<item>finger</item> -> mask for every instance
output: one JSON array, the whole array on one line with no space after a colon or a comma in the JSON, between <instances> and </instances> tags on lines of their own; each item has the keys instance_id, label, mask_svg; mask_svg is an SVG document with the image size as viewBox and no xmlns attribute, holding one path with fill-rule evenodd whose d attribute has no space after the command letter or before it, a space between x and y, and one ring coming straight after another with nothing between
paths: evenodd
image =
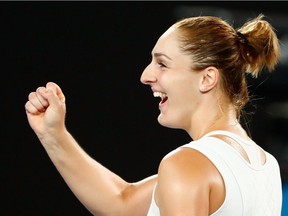
<instances>
[{"instance_id":1,"label":"finger","mask_svg":"<svg viewBox=\"0 0 288 216\"><path fill-rule=\"evenodd\" d=\"M44 112L46 109L46 107L44 107L38 98L37 94L39 94L35 92L31 92L28 97L28 99L31 105L32 106L40 112Z\"/></svg>"},{"instance_id":2,"label":"finger","mask_svg":"<svg viewBox=\"0 0 288 216\"><path fill-rule=\"evenodd\" d=\"M40 93L44 91L45 91L45 87L39 87L38 89L37 87L36 94L36 95L39 101L43 106L43 107L47 108L49 105L49 103L47 99L43 97L44 96Z\"/></svg>"},{"instance_id":3,"label":"finger","mask_svg":"<svg viewBox=\"0 0 288 216\"><path fill-rule=\"evenodd\" d=\"M39 110L32 104L31 103L30 101L27 101L25 105L25 111L30 114L34 114L35 115L40 114Z\"/></svg>"},{"instance_id":4,"label":"finger","mask_svg":"<svg viewBox=\"0 0 288 216\"><path fill-rule=\"evenodd\" d=\"M60 88L55 84L51 82L46 85L46 88L41 88L39 89L39 93L43 98L45 101L46 99L49 105L52 109L57 109L64 106L65 108L65 102L64 104L65 98Z\"/></svg>"}]
</instances>

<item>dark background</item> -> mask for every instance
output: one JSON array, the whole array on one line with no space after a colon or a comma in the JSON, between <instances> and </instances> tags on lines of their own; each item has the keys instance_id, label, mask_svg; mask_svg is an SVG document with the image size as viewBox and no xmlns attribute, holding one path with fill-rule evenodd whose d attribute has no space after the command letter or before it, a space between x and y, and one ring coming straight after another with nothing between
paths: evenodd
<instances>
[{"instance_id":1,"label":"dark background","mask_svg":"<svg viewBox=\"0 0 288 216\"><path fill-rule=\"evenodd\" d=\"M1 133L1 215L90 215L68 188L50 160L28 124L24 108L28 94L49 81L53 81L60 85L66 95L67 105L67 127L85 150L93 157L128 181L136 181L157 172L157 166L163 156L173 149L191 140L185 132L161 127L157 121L159 99L154 99L149 88L140 83L140 76L143 70L150 61L151 50L159 36L175 21L184 16L215 15L229 19L238 28L248 19L263 13L276 29L281 42L283 57L275 72L271 75L266 72L257 80L247 79L254 99L247 107L247 112L257 112L248 118L250 130L255 142L276 156L280 164L283 182L288 181L288 145L286 135L288 131L288 96L287 52L288 22L286 2L244 2L128 2L64 2L11 2L0 2L0 39L1 61Z\"/></svg>"}]
</instances>

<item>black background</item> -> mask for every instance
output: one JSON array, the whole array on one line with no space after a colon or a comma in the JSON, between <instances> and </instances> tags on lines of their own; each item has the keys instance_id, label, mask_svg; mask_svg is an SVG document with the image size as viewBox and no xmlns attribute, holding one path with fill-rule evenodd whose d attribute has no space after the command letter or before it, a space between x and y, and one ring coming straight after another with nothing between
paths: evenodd
<instances>
[{"instance_id":1,"label":"black background","mask_svg":"<svg viewBox=\"0 0 288 216\"><path fill-rule=\"evenodd\" d=\"M1 138L1 215L90 215L74 196L57 171L29 126L26 117L24 106L29 93L49 81L53 81L60 85L66 95L67 105L67 127L85 150L93 157L128 181L136 181L157 172L157 166L163 156L171 150L191 140L183 131L164 128L157 123L159 99L154 99L149 88L140 83L140 76L143 70L150 61L151 50L159 36L173 23L178 19L174 9L181 5L198 6L215 6L232 10L249 11L252 18L260 13L268 14L272 12L287 13L283 2L138 2L64 2L0 2L1 94ZM261 99L254 102L258 104L257 112L251 120L250 128L255 141L275 155L280 162L283 180L287 180L287 161L282 153L288 147L282 143L287 132L287 119L274 119L265 110L265 106L271 102L287 100L287 74L281 71L288 68L279 68L273 76L267 75L259 79L251 90ZM275 137L278 143L273 143Z\"/></svg>"}]
</instances>

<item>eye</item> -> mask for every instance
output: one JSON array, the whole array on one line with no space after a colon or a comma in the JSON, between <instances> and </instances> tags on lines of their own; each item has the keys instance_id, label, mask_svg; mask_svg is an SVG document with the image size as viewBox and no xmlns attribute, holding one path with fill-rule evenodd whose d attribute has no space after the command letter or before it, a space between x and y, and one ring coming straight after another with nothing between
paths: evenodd
<instances>
[{"instance_id":1,"label":"eye","mask_svg":"<svg viewBox=\"0 0 288 216\"><path fill-rule=\"evenodd\" d=\"M157 63L160 68L166 68L167 67L163 62L159 62Z\"/></svg>"}]
</instances>

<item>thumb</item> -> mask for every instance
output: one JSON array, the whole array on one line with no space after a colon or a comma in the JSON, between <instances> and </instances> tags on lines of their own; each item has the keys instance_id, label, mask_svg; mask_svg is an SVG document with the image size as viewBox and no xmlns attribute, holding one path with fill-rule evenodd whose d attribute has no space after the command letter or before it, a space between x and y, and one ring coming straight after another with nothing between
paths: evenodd
<instances>
[{"instance_id":1,"label":"thumb","mask_svg":"<svg viewBox=\"0 0 288 216\"><path fill-rule=\"evenodd\" d=\"M50 90L55 94L62 103L65 103L65 97L61 89L56 83L52 82L48 82L46 85L46 89L49 91Z\"/></svg>"},{"instance_id":2,"label":"thumb","mask_svg":"<svg viewBox=\"0 0 288 216\"><path fill-rule=\"evenodd\" d=\"M48 101L49 105L49 107L53 109L57 109L63 105L65 105L65 97L62 91L58 85L52 82L48 82L46 85L46 88L39 89L39 92L41 95L43 97Z\"/></svg>"}]
</instances>

